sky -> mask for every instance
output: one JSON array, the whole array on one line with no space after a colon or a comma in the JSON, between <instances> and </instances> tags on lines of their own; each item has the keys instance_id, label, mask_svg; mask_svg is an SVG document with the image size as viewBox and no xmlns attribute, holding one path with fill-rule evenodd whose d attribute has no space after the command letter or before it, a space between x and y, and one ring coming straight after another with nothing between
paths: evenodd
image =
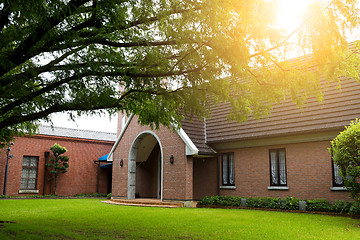
<instances>
[{"instance_id":1,"label":"sky","mask_svg":"<svg viewBox=\"0 0 360 240\"><path fill-rule=\"evenodd\" d=\"M105 114L102 116L85 116L77 117L75 122L69 119L68 115L65 113L57 113L51 115L53 126L57 127L61 127L78 129L98 131L105 132L109 132L116 133L117 131L117 116L113 116L112 118L109 118L109 115ZM42 122L41 124L45 125L49 125L51 124Z\"/></svg>"}]
</instances>

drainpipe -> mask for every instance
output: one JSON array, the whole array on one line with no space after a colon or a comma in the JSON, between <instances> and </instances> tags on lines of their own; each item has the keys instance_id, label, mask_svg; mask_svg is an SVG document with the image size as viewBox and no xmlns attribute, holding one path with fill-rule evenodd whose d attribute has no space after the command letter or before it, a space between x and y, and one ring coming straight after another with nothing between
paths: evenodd
<instances>
[{"instance_id":1,"label":"drainpipe","mask_svg":"<svg viewBox=\"0 0 360 240\"><path fill-rule=\"evenodd\" d=\"M217 177L218 181L217 179L218 185L218 191L217 195L220 196L220 186L221 182L220 175L221 177L220 172L220 168L221 156L222 155L218 154L217 159Z\"/></svg>"},{"instance_id":2,"label":"drainpipe","mask_svg":"<svg viewBox=\"0 0 360 240\"><path fill-rule=\"evenodd\" d=\"M46 187L46 183L47 171L47 167L46 165L48 161L49 155L51 153L47 152L44 152L45 161L44 168L44 175L43 190L43 195L45 195Z\"/></svg>"},{"instance_id":3,"label":"drainpipe","mask_svg":"<svg viewBox=\"0 0 360 240\"><path fill-rule=\"evenodd\" d=\"M99 193L99 184L100 170L100 161L98 160L94 160L94 162L97 166L98 164L97 175L97 193Z\"/></svg>"}]
</instances>

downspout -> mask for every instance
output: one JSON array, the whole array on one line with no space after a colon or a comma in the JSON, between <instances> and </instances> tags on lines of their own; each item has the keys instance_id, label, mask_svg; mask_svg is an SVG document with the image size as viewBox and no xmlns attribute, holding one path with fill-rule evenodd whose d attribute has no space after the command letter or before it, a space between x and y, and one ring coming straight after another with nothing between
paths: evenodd
<instances>
[{"instance_id":1,"label":"downspout","mask_svg":"<svg viewBox=\"0 0 360 240\"><path fill-rule=\"evenodd\" d=\"M100 168L100 160L94 160L94 164L98 165L97 174L97 190L96 190L98 194L99 192L99 182Z\"/></svg>"},{"instance_id":2,"label":"downspout","mask_svg":"<svg viewBox=\"0 0 360 240\"><path fill-rule=\"evenodd\" d=\"M97 193L99 193L99 188L100 174L100 162L98 163L97 176Z\"/></svg>"},{"instance_id":3,"label":"downspout","mask_svg":"<svg viewBox=\"0 0 360 240\"><path fill-rule=\"evenodd\" d=\"M47 165L46 167L48 160L48 158L50 153L48 152L44 152L45 161L44 168L44 175L43 190L43 195L45 195L46 188L46 184L47 170Z\"/></svg>"},{"instance_id":4,"label":"downspout","mask_svg":"<svg viewBox=\"0 0 360 240\"><path fill-rule=\"evenodd\" d=\"M220 156L222 155L218 154L217 161L217 176L218 182L217 180L218 186L218 191L217 195L220 196L220 181L221 183L220 174L220 162L221 158Z\"/></svg>"}]
</instances>

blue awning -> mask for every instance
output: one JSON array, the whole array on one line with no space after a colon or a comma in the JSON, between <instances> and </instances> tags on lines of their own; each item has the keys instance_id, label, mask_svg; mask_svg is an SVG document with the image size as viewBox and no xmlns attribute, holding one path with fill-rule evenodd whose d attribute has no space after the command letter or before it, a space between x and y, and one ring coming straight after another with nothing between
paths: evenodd
<instances>
[{"instance_id":1,"label":"blue awning","mask_svg":"<svg viewBox=\"0 0 360 240\"><path fill-rule=\"evenodd\" d=\"M110 163L102 165L101 164L100 168L105 168L103 169L108 168L112 168L113 163Z\"/></svg>"},{"instance_id":2,"label":"blue awning","mask_svg":"<svg viewBox=\"0 0 360 240\"><path fill-rule=\"evenodd\" d=\"M106 161L108 157L109 154L107 154L99 158L99 161Z\"/></svg>"}]
</instances>

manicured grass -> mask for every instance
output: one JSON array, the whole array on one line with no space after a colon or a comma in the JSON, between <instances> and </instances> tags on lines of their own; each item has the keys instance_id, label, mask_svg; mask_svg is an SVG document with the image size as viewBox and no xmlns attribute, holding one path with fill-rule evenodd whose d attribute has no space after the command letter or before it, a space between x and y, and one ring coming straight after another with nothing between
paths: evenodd
<instances>
[{"instance_id":1,"label":"manicured grass","mask_svg":"<svg viewBox=\"0 0 360 240\"><path fill-rule=\"evenodd\" d=\"M133 207L104 204L98 199L34 199L32 200L0 200L0 221L10 221L15 223L8 223L0 224L0 239L337 239L360 239L360 220L343 217L308 214L276 212L254 210L204 209L193 209L181 208L171 209L165 208Z\"/></svg>"}]
</instances>

